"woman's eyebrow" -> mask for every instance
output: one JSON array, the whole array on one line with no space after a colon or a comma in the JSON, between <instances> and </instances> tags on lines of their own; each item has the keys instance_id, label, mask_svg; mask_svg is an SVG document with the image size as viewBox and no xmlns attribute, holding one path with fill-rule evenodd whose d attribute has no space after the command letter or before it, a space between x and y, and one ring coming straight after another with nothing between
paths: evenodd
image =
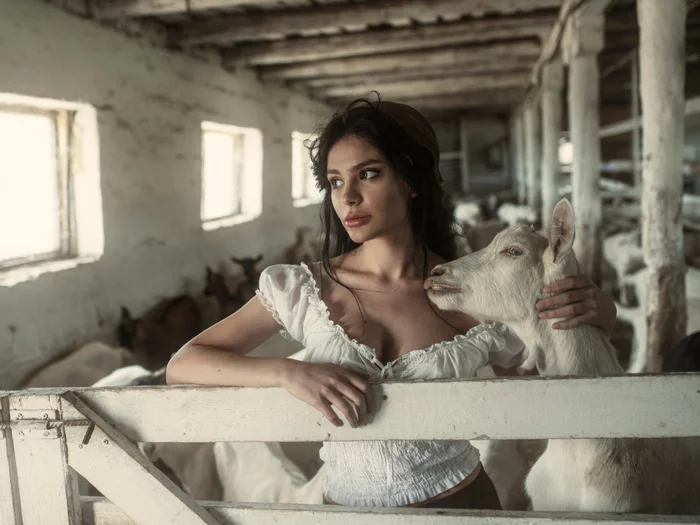
<instances>
[{"instance_id":1,"label":"woman's eyebrow","mask_svg":"<svg viewBox=\"0 0 700 525\"><path fill-rule=\"evenodd\" d=\"M369 165L379 163L383 164L384 161L377 159L369 159L358 164L352 167L350 171L357 171ZM333 169L329 169L326 174L341 174L338 170Z\"/></svg>"}]
</instances>

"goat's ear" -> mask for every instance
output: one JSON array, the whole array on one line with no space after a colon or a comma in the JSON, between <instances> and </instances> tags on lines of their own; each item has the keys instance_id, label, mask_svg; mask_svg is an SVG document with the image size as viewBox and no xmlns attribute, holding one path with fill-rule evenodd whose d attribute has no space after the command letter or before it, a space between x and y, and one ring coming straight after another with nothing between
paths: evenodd
<instances>
[{"instance_id":1,"label":"goat's ear","mask_svg":"<svg viewBox=\"0 0 700 525\"><path fill-rule=\"evenodd\" d=\"M263 259L263 254L259 254L255 259L254 262L255 265Z\"/></svg>"},{"instance_id":2,"label":"goat's ear","mask_svg":"<svg viewBox=\"0 0 700 525\"><path fill-rule=\"evenodd\" d=\"M553 257L553 262L558 263L563 262L571 250L573 245L575 234L575 226L573 209L568 199L561 199L555 207L552 217L549 235L549 244Z\"/></svg>"},{"instance_id":3,"label":"goat's ear","mask_svg":"<svg viewBox=\"0 0 700 525\"><path fill-rule=\"evenodd\" d=\"M124 322L133 322L133 319L130 312L126 307L122 306L120 316L121 314L121 321Z\"/></svg>"},{"instance_id":4,"label":"goat's ear","mask_svg":"<svg viewBox=\"0 0 700 525\"><path fill-rule=\"evenodd\" d=\"M239 259L235 257L231 257L231 261L238 264L241 264L241 260L239 260Z\"/></svg>"}]
</instances>

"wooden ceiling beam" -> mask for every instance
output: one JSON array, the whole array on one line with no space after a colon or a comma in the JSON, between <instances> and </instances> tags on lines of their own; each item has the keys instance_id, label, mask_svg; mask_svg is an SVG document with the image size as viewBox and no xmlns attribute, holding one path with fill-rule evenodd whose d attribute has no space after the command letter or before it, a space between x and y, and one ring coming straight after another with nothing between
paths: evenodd
<instances>
[{"instance_id":1,"label":"wooden ceiling beam","mask_svg":"<svg viewBox=\"0 0 700 525\"><path fill-rule=\"evenodd\" d=\"M267 6L279 4L278 0L89 0L95 16L101 19L111 19L135 17L158 16L189 13L224 8L228 9L255 6Z\"/></svg>"},{"instance_id":2,"label":"wooden ceiling beam","mask_svg":"<svg viewBox=\"0 0 700 525\"><path fill-rule=\"evenodd\" d=\"M541 39L549 33L555 17L550 15L533 14L529 15L499 18L470 20L446 24L435 24L408 28L372 30L366 32L319 37L314 37L247 44L234 47L224 58L231 64L245 64L257 66L341 58L391 52L406 51L421 49L434 49L450 46L511 39L536 38Z\"/></svg>"},{"instance_id":3,"label":"wooden ceiling beam","mask_svg":"<svg viewBox=\"0 0 700 525\"><path fill-rule=\"evenodd\" d=\"M293 34L341 28L345 29L415 19L423 20L429 17L449 17L467 15L479 17L488 13L510 14L530 12L540 9L559 8L560 0L462 0L384 0L377 3L336 4L320 7L310 7L221 16L188 24L182 28L182 32L174 38L175 43L182 45L223 44L242 41L263 40Z\"/></svg>"},{"instance_id":4,"label":"wooden ceiling beam","mask_svg":"<svg viewBox=\"0 0 700 525\"><path fill-rule=\"evenodd\" d=\"M315 92L317 96L324 99L359 97L367 94L374 90L378 91L385 98L408 97L416 98L443 95L457 95L475 91L481 91L508 88L526 87L529 79L528 71L515 73L503 74L489 74L421 80L400 81L380 83L371 82L367 84L354 86L340 86L320 89Z\"/></svg>"},{"instance_id":5,"label":"wooden ceiling beam","mask_svg":"<svg viewBox=\"0 0 700 525\"><path fill-rule=\"evenodd\" d=\"M507 61L522 60L528 64L539 55L539 44L530 41L512 43L462 47L432 50L385 54L369 57L353 57L298 64L266 67L262 69L261 76L262 80L284 80L353 75L374 72L387 73L461 64L480 63L487 61ZM224 62L225 67L230 66Z\"/></svg>"},{"instance_id":6,"label":"wooden ceiling beam","mask_svg":"<svg viewBox=\"0 0 700 525\"><path fill-rule=\"evenodd\" d=\"M521 60L512 60L510 61L483 61L464 65L456 64L431 68L422 68L414 70L394 72L385 74L380 73L369 76L365 74L334 77L323 77L292 82L292 85L313 89L388 83L392 81L405 81L451 77L467 76L476 74L497 73L524 73L530 71L532 64Z\"/></svg>"},{"instance_id":7,"label":"wooden ceiling beam","mask_svg":"<svg viewBox=\"0 0 700 525\"><path fill-rule=\"evenodd\" d=\"M516 106L524 99L525 89L506 89L504 90L493 90L467 93L458 95L415 97L395 97L391 100L405 103L423 111L437 111L469 109L507 108ZM335 107L341 107L351 99L342 98L328 99L328 103Z\"/></svg>"}]
</instances>

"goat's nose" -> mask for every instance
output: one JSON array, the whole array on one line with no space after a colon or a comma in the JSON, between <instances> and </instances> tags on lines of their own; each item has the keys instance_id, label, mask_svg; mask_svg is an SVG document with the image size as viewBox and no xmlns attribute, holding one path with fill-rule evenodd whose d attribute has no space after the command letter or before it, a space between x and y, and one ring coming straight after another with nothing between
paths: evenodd
<instances>
[{"instance_id":1,"label":"goat's nose","mask_svg":"<svg viewBox=\"0 0 700 525\"><path fill-rule=\"evenodd\" d=\"M433 276L438 276L443 275L447 273L447 269L443 266L437 265L439 266L434 267L430 275Z\"/></svg>"}]
</instances>

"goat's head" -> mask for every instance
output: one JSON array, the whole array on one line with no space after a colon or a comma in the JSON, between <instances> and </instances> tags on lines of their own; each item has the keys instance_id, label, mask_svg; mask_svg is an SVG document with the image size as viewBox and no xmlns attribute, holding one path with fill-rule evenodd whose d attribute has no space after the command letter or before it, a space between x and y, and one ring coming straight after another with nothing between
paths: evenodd
<instances>
[{"instance_id":1,"label":"goat's head","mask_svg":"<svg viewBox=\"0 0 700 525\"><path fill-rule=\"evenodd\" d=\"M141 318L137 318L133 317L128 308L121 306L121 316L117 330L118 341L120 346L132 351L138 362L146 366L147 362L147 352L143 349L147 348L147 343L149 339L149 335L148 324Z\"/></svg>"},{"instance_id":2,"label":"goat's head","mask_svg":"<svg viewBox=\"0 0 700 525\"><path fill-rule=\"evenodd\" d=\"M511 323L520 323L537 319L536 302L542 295L542 290L546 284L577 272L577 264L572 249L574 237L574 219L572 207L568 200L563 199L556 206L553 215L549 241L530 227L524 226L511 227L499 233L486 248L451 262L436 266L425 284L429 297L439 309L462 311L478 319Z\"/></svg>"},{"instance_id":3,"label":"goat's head","mask_svg":"<svg viewBox=\"0 0 700 525\"><path fill-rule=\"evenodd\" d=\"M228 291L224 276L220 273L213 271L208 265L206 268L206 282L203 295L210 297L218 297L219 295Z\"/></svg>"},{"instance_id":4,"label":"goat's head","mask_svg":"<svg viewBox=\"0 0 700 525\"><path fill-rule=\"evenodd\" d=\"M313 229L307 226L303 226L296 229L296 243L300 245L305 243L312 239Z\"/></svg>"},{"instance_id":5,"label":"goat's head","mask_svg":"<svg viewBox=\"0 0 700 525\"><path fill-rule=\"evenodd\" d=\"M119 344L122 348L133 349L134 340L138 328L139 320L134 318L128 308L121 306L120 319L117 328L117 336Z\"/></svg>"},{"instance_id":6,"label":"goat's head","mask_svg":"<svg viewBox=\"0 0 700 525\"><path fill-rule=\"evenodd\" d=\"M256 284L258 281L260 273L257 268L257 264L262 260L263 256L264 255L260 254L256 257L245 257L240 259L233 257L230 259L242 267L245 278L250 283Z\"/></svg>"}]
</instances>

